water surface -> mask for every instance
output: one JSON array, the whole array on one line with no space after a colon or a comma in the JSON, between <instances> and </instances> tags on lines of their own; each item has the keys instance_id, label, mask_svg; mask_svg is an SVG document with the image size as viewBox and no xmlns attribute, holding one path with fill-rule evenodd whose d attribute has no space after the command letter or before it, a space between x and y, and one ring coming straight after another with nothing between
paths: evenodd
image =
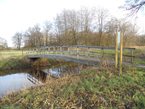
<instances>
[{"instance_id":1,"label":"water surface","mask_svg":"<svg viewBox=\"0 0 145 109\"><path fill-rule=\"evenodd\" d=\"M85 66L83 65L65 65L65 66L49 67L43 67L32 69L34 68L25 69L13 70L9 70L1 72L0 73L0 97L10 93L10 92L14 92L20 90L18 89L30 88L28 87L35 86L41 84L45 84L45 82L47 79L47 75L50 74L55 77L57 78L62 77L65 75L72 75L81 72Z\"/></svg>"}]
</instances>

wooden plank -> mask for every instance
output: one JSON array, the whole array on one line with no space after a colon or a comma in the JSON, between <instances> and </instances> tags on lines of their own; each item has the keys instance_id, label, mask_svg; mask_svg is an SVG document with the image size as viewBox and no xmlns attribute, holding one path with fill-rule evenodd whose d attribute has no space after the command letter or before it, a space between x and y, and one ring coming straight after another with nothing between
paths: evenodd
<instances>
[{"instance_id":1,"label":"wooden plank","mask_svg":"<svg viewBox=\"0 0 145 109\"><path fill-rule=\"evenodd\" d=\"M94 56L103 57L100 55L94 55L90 54L89 56Z\"/></svg>"},{"instance_id":2,"label":"wooden plank","mask_svg":"<svg viewBox=\"0 0 145 109\"><path fill-rule=\"evenodd\" d=\"M123 57L132 57L132 58L136 56L127 55L123 55Z\"/></svg>"}]
</instances>

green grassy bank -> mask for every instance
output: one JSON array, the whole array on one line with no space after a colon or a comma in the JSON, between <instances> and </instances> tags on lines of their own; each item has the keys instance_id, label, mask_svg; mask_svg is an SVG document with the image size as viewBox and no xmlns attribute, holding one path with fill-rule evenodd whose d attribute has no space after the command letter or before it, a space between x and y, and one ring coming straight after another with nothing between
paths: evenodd
<instances>
[{"instance_id":1,"label":"green grassy bank","mask_svg":"<svg viewBox=\"0 0 145 109\"><path fill-rule=\"evenodd\" d=\"M96 109L97 108L113 108L111 109L118 108L122 109L126 108L127 109L132 108L136 109L138 108L142 109L145 108L145 71L141 69L129 66L124 66L123 69L123 74L119 75L119 73L114 71L114 67L110 65L103 66L102 64L102 67L96 67L90 68L88 67L80 74L72 76L68 76L58 79L54 79L50 78L46 85L42 86L33 87L22 91L21 92L13 93L0 99L0 108L3 109L10 109L8 108L14 109L19 108L24 109L28 108L32 109L33 108L37 109L44 108L57 108L55 109L71 108L78 109L85 108L89 109L92 108Z\"/></svg>"},{"instance_id":2,"label":"green grassy bank","mask_svg":"<svg viewBox=\"0 0 145 109\"><path fill-rule=\"evenodd\" d=\"M32 64L31 63L29 59L28 60L26 56L18 56L16 57L8 58L0 60L0 70L14 69L17 68L28 67Z\"/></svg>"},{"instance_id":3,"label":"green grassy bank","mask_svg":"<svg viewBox=\"0 0 145 109\"><path fill-rule=\"evenodd\" d=\"M18 56L16 57L8 58L1 60L0 61L0 71L10 69L15 69L28 67L32 67L36 66L34 67L41 66L48 66L61 63L69 63L69 62L58 60L49 59L41 58L37 59L35 62L29 61L31 60L26 58L28 57L24 56Z\"/></svg>"}]
</instances>

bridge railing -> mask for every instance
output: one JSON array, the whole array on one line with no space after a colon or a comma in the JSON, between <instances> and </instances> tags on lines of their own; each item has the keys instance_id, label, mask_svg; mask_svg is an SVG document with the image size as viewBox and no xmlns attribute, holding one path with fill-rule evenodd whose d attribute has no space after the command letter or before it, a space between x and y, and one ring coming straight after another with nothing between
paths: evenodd
<instances>
[{"instance_id":1,"label":"bridge railing","mask_svg":"<svg viewBox=\"0 0 145 109\"><path fill-rule=\"evenodd\" d=\"M59 46L49 46L37 47L24 50L26 51L26 55L52 55L69 56L77 56L75 57L79 58L79 56L85 56L89 58L92 57L103 58L104 60L104 58L108 59L112 58L110 59L115 59L115 52L116 48L114 47L109 47L95 46L91 46L75 45L63 45ZM128 60L132 62L133 62L133 58L136 56L133 56L133 50L135 50L135 48L123 48L124 53L123 58L124 61Z\"/></svg>"}]
</instances>

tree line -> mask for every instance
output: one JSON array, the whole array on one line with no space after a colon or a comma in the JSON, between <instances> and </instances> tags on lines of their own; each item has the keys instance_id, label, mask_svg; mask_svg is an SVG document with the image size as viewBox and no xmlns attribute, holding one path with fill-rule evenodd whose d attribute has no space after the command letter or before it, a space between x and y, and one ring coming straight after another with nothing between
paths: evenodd
<instances>
[{"instance_id":1,"label":"tree line","mask_svg":"<svg viewBox=\"0 0 145 109\"><path fill-rule=\"evenodd\" d=\"M3 38L0 37L0 50L3 50L8 48L7 40Z\"/></svg>"},{"instance_id":2,"label":"tree line","mask_svg":"<svg viewBox=\"0 0 145 109\"><path fill-rule=\"evenodd\" d=\"M41 25L38 23L33 26L34 27L29 27L26 31L22 32L16 32L12 39L15 46L20 49L23 43L24 48L38 47L40 46L61 45L80 45L101 46L109 46L107 47L115 46L116 42L116 33L120 31L124 32L123 33L123 46L127 47L130 46L145 46L145 35L138 35L139 27L137 27L135 23L133 23L127 19L125 18L121 19L117 19L117 18L111 15L107 9L101 7L93 8L82 7L78 10L67 10L65 9L60 12L62 13L57 14L55 17L53 22L47 21L46 21Z\"/></svg>"}]
</instances>

